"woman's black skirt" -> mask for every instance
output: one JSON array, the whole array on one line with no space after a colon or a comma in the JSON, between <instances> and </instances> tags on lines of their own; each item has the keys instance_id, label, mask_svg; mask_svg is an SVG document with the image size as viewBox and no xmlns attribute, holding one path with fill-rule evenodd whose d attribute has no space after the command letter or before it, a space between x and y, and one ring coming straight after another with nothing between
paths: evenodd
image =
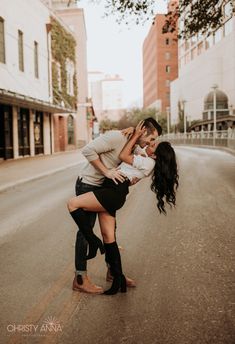
<instances>
[{"instance_id":1,"label":"woman's black skirt","mask_svg":"<svg viewBox=\"0 0 235 344\"><path fill-rule=\"evenodd\" d=\"M123 183L119 182L116 185L111 179L105 178L105 180L101 188L97 188L99 189L93 191L94 194L97 199L103 207L111 216L115 217L116 215L116 211L121 208L124 204L126 200L126 197L129 192L129 187L130 183L129 179L125 180Z\"/></svg>"}]
</instances>

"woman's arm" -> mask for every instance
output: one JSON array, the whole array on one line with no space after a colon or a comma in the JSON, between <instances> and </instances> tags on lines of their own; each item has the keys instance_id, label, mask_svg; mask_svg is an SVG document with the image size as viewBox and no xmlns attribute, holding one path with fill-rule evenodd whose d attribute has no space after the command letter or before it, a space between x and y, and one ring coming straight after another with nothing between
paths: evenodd
<instances>
[{"instance_id":1,"label":"woman's arm","mask_svg":"<svg viewBox=\"0 0 235 344\"><path fill-rule=\"evenodd\" d=\"M133 148L135 145L140 136L146 131L145 127L143 127L143 125L144 121L140 121L142 122L139 122L133 134L130 139L126 144L119 155L119 158L120 160L129 164L132 165L133 161L133 156L134 156L132 152Z\"/></svg>"},{"instance_id":2,"label":"woman's arm","mask_svg":"<svg viewBox=\"0 0 235 344\"><path fill-rule=\"evenodd\" d=\"M135 130L135 128L133 127L127 127L129 128L122 129L121 132L126 138L127 136L127 139L131 139L130 138L133 134Z\"/></svg>"}]
</instances>

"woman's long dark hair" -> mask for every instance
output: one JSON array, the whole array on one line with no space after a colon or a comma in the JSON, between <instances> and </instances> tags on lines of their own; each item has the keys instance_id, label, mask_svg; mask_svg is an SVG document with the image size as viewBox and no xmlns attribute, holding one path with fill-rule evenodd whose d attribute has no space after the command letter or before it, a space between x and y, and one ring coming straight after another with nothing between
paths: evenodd
<instances>
[{"instance_id":1,"label":"woman's long dark hair","mask_svg":"<svg viewBox=\"0 0 235 344\"><path fill-rule=\"evenodd\" d=\"M151 190L156 193L157 201L158 201L157 206L160 212L166 214L164 198L167 203L171 205L175 206L176 201L175 192L179 185L178 181L179 177L178 174L176 158L174 150L169 142L164 141L159 143L157 147L155 152L156 160L152 177Z\"/></svg>"}]
</instances>

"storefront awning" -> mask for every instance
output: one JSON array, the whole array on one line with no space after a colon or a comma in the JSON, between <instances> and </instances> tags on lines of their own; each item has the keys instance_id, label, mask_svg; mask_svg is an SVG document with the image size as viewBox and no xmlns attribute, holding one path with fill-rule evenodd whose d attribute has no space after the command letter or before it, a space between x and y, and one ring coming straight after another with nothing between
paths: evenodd
<instances>
[{"instance_id":1,"label":"storefront awning","mask_svg":"<svg viewBox=\"0 0 235 344\"><path fill-rule=\"evenodd\" d=\"M23 95L21 94L10 91L5 90L0 88L0 102L5 104L12 105L29 108L40 111L43 111L53 113L76 113L75 109L68 108L45 101L28 96Z\"/></svg>"}]
</instances>

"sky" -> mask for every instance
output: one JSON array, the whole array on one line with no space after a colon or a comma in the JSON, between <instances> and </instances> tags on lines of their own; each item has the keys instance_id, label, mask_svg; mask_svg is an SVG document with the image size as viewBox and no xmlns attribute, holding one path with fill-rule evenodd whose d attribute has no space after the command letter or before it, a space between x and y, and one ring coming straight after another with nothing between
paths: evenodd
<instances>
[{"instance_id":1,"label":"sky","mask_svg":"<svg viewBox=\"0 0 235 344\"><path fill-rule=\"evenodd\" d=\"M104 1L100 1L98 5L93 4L89 1L82 0L78 2L78 6L84 8L87 36L88 71L100 71L106 74L119 74L124 80L124 107L142 106L143 96L142 54L142 47L144 40L148 33L151 27L151 21L146 22L144 25L136 25L132 24L127 27L124 23L120 25L116 23L114 16L104 17L105 10L103 5ZM156 13L166 13L166 0L157 0Z\"/></svg>"}]
</instances>

